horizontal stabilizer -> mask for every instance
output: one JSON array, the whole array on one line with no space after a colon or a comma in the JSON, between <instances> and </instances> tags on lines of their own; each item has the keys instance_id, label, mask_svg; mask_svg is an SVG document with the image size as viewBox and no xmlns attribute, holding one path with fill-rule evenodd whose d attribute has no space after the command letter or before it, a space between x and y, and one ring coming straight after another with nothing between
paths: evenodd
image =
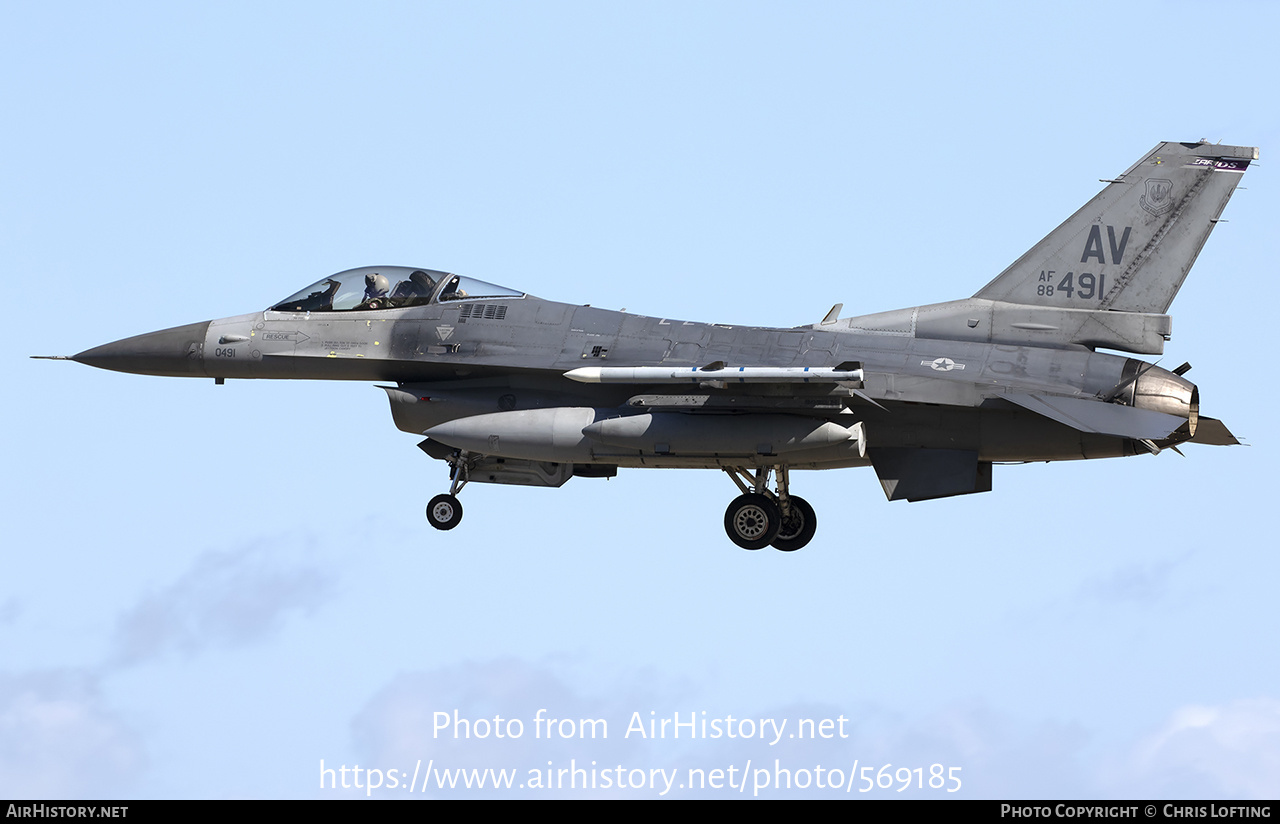
<instances>
[{"instance_id":1,"label":"horizontal stabilizer","mask_svg":"<svg viewBox=\"0 0 1280 824\"><path fill-rule=\"evenodd\" d=\"M1240 445L1239 441L1220 420L1207 417L1200 415L1194 437L1190 439L1192 443L1211 445Z\"/></svg>"},{"instance_id":2,"label":"horizontal stabilizer","mask_svg":"<svg viewBox=\"0 0 1280 824\"><path fill-rule=\"evenodd\" d=\"M1030 394L1009 394L1001 397L1024 408L1082 432L1142 440L1162 440L1187 423L1184 418L1153 411L1088 399Z\"/></svg>"}]
</instances>

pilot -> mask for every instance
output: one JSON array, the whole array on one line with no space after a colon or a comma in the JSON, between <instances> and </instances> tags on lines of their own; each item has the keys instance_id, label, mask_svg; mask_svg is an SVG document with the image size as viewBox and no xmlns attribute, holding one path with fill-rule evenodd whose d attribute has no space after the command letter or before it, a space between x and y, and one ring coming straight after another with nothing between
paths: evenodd
<instances>
[{"instance_id":1,"label":"pilot","mask_svg":"<svg viewBox=\"0 0 1280 824\"><path fill-rule=\"evenodd\" d=\"M455 275L448 282L442 291L439 298L440 301L454 300L467 297L467 293L463 290L459 289L460 281L460 277Z\"/></svg>"},{"instance_id":2,"label":"pilot","mask_svg":"<svg viewBox=\"0 0 1280 824\"><path fill-rule=\"evenodd\" d=\"M379 309L388 307L387 295L389 288L389 281L384 275L372 273L365 276L366 287L362 303L355 309Z\"/></svg>"}]
</instances>

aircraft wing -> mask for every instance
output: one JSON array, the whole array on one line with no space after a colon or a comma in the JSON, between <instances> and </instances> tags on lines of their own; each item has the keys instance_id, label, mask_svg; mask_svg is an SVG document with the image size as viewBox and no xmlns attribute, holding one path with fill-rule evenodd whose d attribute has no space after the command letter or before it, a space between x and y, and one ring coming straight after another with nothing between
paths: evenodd
<instances>
[{"instance_id":1,"label":"aircraft wing","mask_svg":"<svg viewBox=\"0 0 1280 824\"><path fill-rule=\"evenodd\" d=\"M1083 398L1020 393L999 396L1006 400L1079 431L1142 440L1162 440L1187 423L1183 418L1158 412Z\"/></svg>"}]
</instances>

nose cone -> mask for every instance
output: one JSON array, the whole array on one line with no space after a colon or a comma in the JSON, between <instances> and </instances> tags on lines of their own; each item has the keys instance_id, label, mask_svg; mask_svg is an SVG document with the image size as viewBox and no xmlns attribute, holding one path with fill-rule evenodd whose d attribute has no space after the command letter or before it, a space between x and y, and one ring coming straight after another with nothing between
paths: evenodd
<instances>
[{"instance_id":1,"label":"nose cone","mask_svg":"<svg viewBox=\"0 0 1280 824\"><path fill-rule=\"evenodd\" d=\"M205 376L203 349L210 320L127 338L90 349L73 356L72 360L95 367L122 372L168 376Z\"/></svg>"}]
</instances>

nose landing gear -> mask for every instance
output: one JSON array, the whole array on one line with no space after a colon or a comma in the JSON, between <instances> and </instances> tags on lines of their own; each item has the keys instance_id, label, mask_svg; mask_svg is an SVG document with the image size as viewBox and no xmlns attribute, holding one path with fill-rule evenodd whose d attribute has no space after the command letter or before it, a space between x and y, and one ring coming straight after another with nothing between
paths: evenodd
<instances>
[{"instance_id":1,"label":"nose landing gear","mask_svg":"<svg viewBox=\"0 0 1280 824\"><path fill-rule=\"evenodd\" d=\"M731 541L744 549L755 550L771 545L782 551L795 551L808 544L816 533L817 519L813 508L801 497L789 495L789 469L784 466L755 468L754 476L744 467L724 468L726 472L743 493L731 502L725 513L725 529ZM775 470L777 474L777 491L768 490L769 473Z\"/></svg>"},{"instance_id":2,"label":"nose landing gear","mask_svg":"<svg viewBox=\"0 0 1280 824\"><path fill-rule=\"evenodd\" d=\"M432 498L427 507L426 512L429 523L438 530L449 530L455 527L461 521L463 510L458 498L451 494L441 494Z\"/></svg>"},{"instance_id":3,"label":"nose landing gear","mask_svg":"<svg viewBox=\"0 0 1280 824\"><path fill-rule=\"evenodd\" d=\"M428 522L438 530L451 530L461 522L463 509L457 495L466 484L468 479L469 466L466 451L459 451L449 458L451 484L449 492L433 497L427 505L426 514Z\"/></svg>"}]
</instances>

